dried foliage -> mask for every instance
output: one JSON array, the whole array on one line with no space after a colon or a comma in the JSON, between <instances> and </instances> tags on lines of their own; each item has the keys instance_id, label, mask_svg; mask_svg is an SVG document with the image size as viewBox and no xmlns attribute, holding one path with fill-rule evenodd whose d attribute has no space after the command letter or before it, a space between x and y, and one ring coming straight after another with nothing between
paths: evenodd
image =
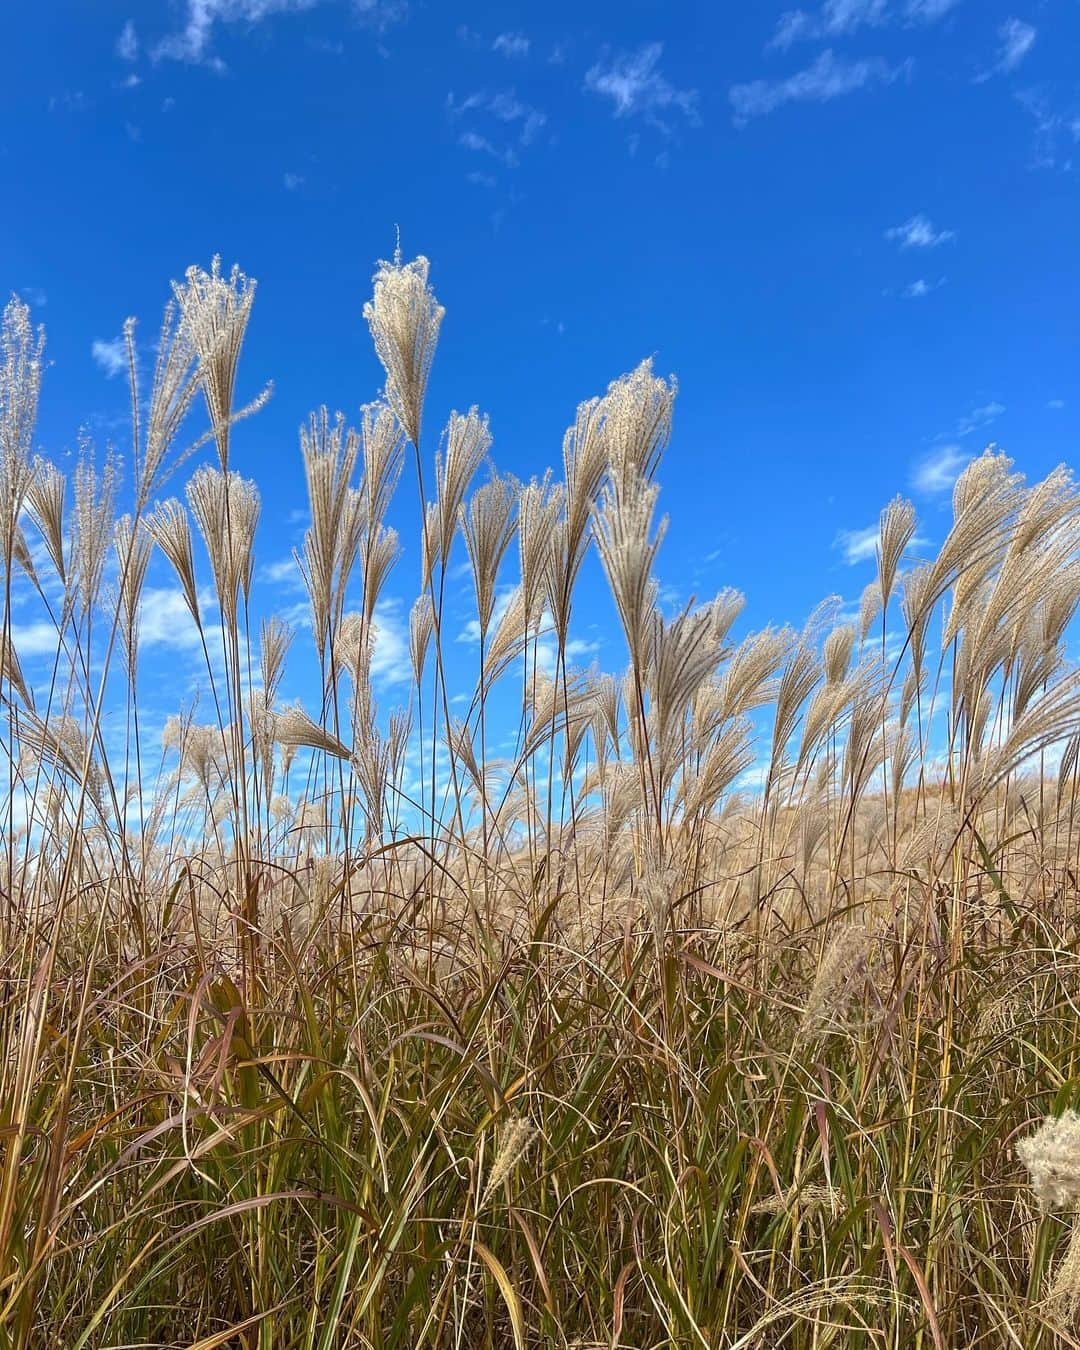
<instances>
[{"instance_id":1,"label":"dried foliage","mask_svg":"<svg viewBox=\"0 0 1080 1350\"><path fill-rule=\"evenodd\" d=\"M1065 468L1030 486L998 451L975 458L955 484L952 522L935 555L900 497L881 513L876 577L850 609L826 600L800 630L738 631L743 598L731 590L679 609L661 604L660 468L672 431L676 386L645 362L577 409L553 471L524 485L493 470L473 486L493 440L480 409L451 414L437 445L424 440L424 404L442 319L424 258L379 266L366 316L387 385L354 427L320 407L299 434L310 519L297 558L308 601L281 618L261 609L258 490L231 466L233 429L266 395L237 408L240 359L256 289L240 271L191 269L166 312L148 397L140 395L134 324L127 324L132 454L122 462L85 447L71 478L33 453L44 346L19 301L7 305L0 333L0 515L6 559L0 678L5 773L0 834L0 1346L241 1346L261 1350L527 1346L1056 1347L1080 1336L1080 895L1080 676L1065 654L1080 598L1080 491ZM206 665L198 693L156 736L144 704L156 550L167 560L188 655ZM625 647L620 670L586 669L574 590L592 546L611 597L605 656ZM421 517L401 550L396 492L409 441ZM196 465L179 500L150 504L169 474L213 440L217 463ZM458 581L468 575L476 598L457 653ZM405 637L388 577L416 590ZM476 653L473 685L460 691L457 670Z\"/></svg>"}]
</instances>

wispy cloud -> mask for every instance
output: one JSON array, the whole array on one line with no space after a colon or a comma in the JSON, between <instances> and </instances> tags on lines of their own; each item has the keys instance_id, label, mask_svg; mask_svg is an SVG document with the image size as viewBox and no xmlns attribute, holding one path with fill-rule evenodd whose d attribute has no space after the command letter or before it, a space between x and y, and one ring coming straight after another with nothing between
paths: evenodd
<instances>
[{"instance_id":1,"label":"wispy cloud","mask_svg":"<svg viewBox=\"0 0 1080 1350\"><path fill-rule=\"evenodd\" d=\"M841 530L837 533L833 546L842 552L845 562L849 565L854 565L875 557L881 530L876 524L861 529Z\"/></svg>"},{"instance_id":2,"label":"wispy cloud","mask_svg":"<svg viewBox=\"0 0 1080 1350\"><path fill-rule=\"evenodd\" d=\"M946 284L946 277L940 277L932 281L922 278L918 278L903 288L900 295L905 299L923 299Z\"/></svg>"},{"instance_id":3,"label":"wispy cloud","mask_svg":"<svg viewBox=\"0 0 1080 1350\"><path fill-rule=\"evenodd\" d=\"M1037 38L1037 29L1027 22L1014 18L1009 18L998 28L999 48L997 59L992 66L977 77L977 82L982 82L997 74L1006 74L1016 69L1031 50Z\"/></svg>"},{"instance_id":4,"label":"wispy cloud","mask_svg":"<svg viewBox=\"0 0 1080 1350\"><path fill-rule=\"evenodd\" d=\"M91 355L93 360L110 380L127 368L126 346L122 336L110 340L94 339L91 345Z\"/></svg>"},{"instance_id":5,"label":"wispy cloud","mask_svg":"<svg viewBox=\"0 0 1080 1350\"><path fill-rule=\"evenodd\" d=\"M849 565L856 565L876 558L878 544L880 537L880 525L874 524L861 529L839 530L832 546L842 553L845 562ZM917 535L910 540L910 547L922 547L929 541Z\"/></svg>"},{"instance_id":6,"label":"wispy cloud","mask_svg":"<svg viewBox=\"0 0 1080 1350\"><path fill-rule=\"evenodd\" d=\"M304 184L305 178L301 175L291 172L286 172L283 176L283 185L288 192L296 191Z\"/></svg>"},{"instance_id":7,"label":"wispy cloud","mask_svg":"<svg viewBox=\"0 0 1080 1350\"><path fill-rule=\"evenodd\" d=\"M640 116L662 127L661 113L679 112L693 122L698 120L697 108L698 96L695 90L678 88L658 69L664 46L659 42L644 44L636 52L602 53L600 59L585 73L585 90L611 99L616 117Z\"/></svg>"},{"instance_id":8,"label":"wispy cloud","mask_svg":"<svg viewBox=\"0 0 1080 1350\"><path fill-rule=\"evenodd\" d=\"M373 639L371 663L371 674L373 679L382 684L390 684L406 682L412 680L412 671L407 628L402 616L400 601L395 598L388 598L377 603L373 615Z\"/></svg>"},{"instance_id":9,"label":"wispy cloud","mask_svg":"<svg viewBox=\"0 0 1080 1350\"><path fill-rule=\"evenodd\" d=\"M904 8L906 17L910 20L930 23L935 22L942 18L959 4L961 0L908 0Z\"/></svg>"},{"instance_id":10,"label":"wispy cloud","mask_svg":"<svg viewBox=\"0 0 1080 1350\"><path fill-rule=\"evenodd\" d=\"M925 215L920 213L913 216L901 225L888 229L885 233L886 239L899 243L901 249L921 248L934 248L955 238L955 233L950 230L937 230L932 223Z\"/></svg>"},{"instance_id":11,"label":"wispy cloud","mask_svg":"<svg viewBox=\"0 0 1080 1350\"><path fill-rule=\"evenodd\" d=\"M903 3L894 3L890 0L826 0L814 13L801 8L783 12L768 46L785 50L797 41L825 39L849 35L864 27L880 26L888 22L931 23L938 21L959 4L961 0L907 0Z\"/></svg>"},{"instance_id":12,"label":"wispy cloud","mask_svg":"<svg viewBox=\"0 0 1080 1350\"><path fill-rule=\"evenodd\" d=\"M203 65L219 71L225 71L225 63L211 50L215 25L243 23L250 27L276 14L302 12L316 7L322 0L186 0L186 16L182 27L159 42L152 52L153 60L168 59ZM352 0L353 13L363 22L378 28L383 28L403 18L407 10L406 0Z\"/></svg>"},{"instance_id":13,"label":"wispy cloud","mask_svg":"<svg viewBox=\"0 0 1080 1350\"><path fill-rule=\"evenodd\" d=\"M115 45L116 54L121 60L132 62L137 59L139 47L137 33L133 21L128 19L117 38Z\"/></svg>"},{"instance_id":14,"label":"wispy cloud","mask_svg":"<svg viewBox=\"0 0 1080 1350\"><path fill-rule=\"evenodd\" d=\"M54 656L60 644L56 625L46 620L37 620L29 623L12 625L11 636L12 644L20 658L26 659L45 655Z\"/></svg>"},{"instance_id":15,"label":"wispy cloud","mask_svg":"<svg viewBox=\"0 0 1080 1350\"><path fill-rule=\"evenodd\" d=\"M910 62L894 67L879 59L864 59L850 62L836 56L831 49L825 49L809 67L783 79L773 80L762 79L732 86L729 91L729 97L738 125L756 117L766 115L789 102L826 102L877 85L890 84L909 73Z\"/></svg>"},{"instance_id":16,"label":"wispy cloud","mask_svg":"<svg viewBox=\"0 0 1080 1350\"><path fill-rule=\"evenodd\" d=\"M917 464L912 476L912 484L917 491L930 495L941 494L951 489L960 472L969 461L970 455L959 445L949 444L940 447Z\"/></svg>"},{"instance_id":17,"label":"wispy cloud","mask_svg":"<svg viewBox=\"0 0 1080 1350\"><path fill-rule=\"evenodd\" d=\"M486 154L494 158L508 167L514 167L519 163L516 154L510 149L501 149L493 144L488 138L474 131L468 130L461 133L457 142L464 148L474 152Z\"/></svg>"},{"instance_id":18,"label":"wispy cloud","mask_svg":"<svg viewBox=\"0 0 1080 1350\"><path fill-rule=\"evenodd\" d=\"M1006 411L1005 405L997 401L992 401L984 405L975 408L968 414L959 420L957 426L957 434L963 437L993 422Z\"/></svg>"},{"instance_id":19,"label":"wispy cloud","mask_svg":"<svg viewBox=\"0 0 1080 1350\"><path fill-rule=\"evenodd\" d=\"M1065 408L1065 401L1059 398L1053 398L1048 401L1047 404L1048 409L1059 411Z\"/></svg>"},{"instance_id":20,"label":"wispy cloud","mask_svg":"<svg viewBox=\"0 0 1080 1350\"><path fill-rule=\"evenodd\" d=\"M528 55L530 48L530 39L524 34L517 32L505 32L499 34L492 43L492 50L510 58L522 58Z\"/></svg>"},{"instance_id":21,"label":"wispy cloud","mask_svg":"<svg viewBox=\"0 0 1080 1350\"><path fill-rule=\"evenodd\" d=\"M513 88L492 93L485 90L478 91L457 102L452 92L448 95L447 106L451 116L458 117L471 112L484 113L508 125L520 124L519 136L522 145L529 145L548 121L545 112L521 100Z\"/></svg>"},{"instance_id":22,"label":"wispy cloud","mask_svg":"<svg viewBox=\"0 0 1080 1350\"><path fill-rule=\"evenodd\" d=\"M1080 142L1080 115L1063 113L1055 109L1046 91L1036 88L1019 91L1016 96L1018 101L1033 118L1036 132L1032 167L1043 169L1057 168L1067 172L1072 168L1073 162L1070 151Z\"/></svg>"},{"instance_id":23,"label":"wispy cloud","mask_svg":"<svg viewBox=\"0 0 1080 1350\"><path fill-rule=\"evenodd\" d=\"M139 609L139 640L141 647L160 646L185 650L201 649L201 637L180 589L145 587L141 595ZM208 592L201 600L204 604L212 599Z\"/></svg>"}]
</instances>

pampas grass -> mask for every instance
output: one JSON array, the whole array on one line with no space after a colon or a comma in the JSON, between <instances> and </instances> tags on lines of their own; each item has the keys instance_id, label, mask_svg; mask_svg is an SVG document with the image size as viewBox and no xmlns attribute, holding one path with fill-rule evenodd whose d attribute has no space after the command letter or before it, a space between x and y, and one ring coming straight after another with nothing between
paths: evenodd
<instances>
[{"instance_id":1,"label":"pampas grass","mask_svg":"<svg viewBox=\"0 0 1080 1350\"><path fill-rule=\"evenodd\" d=\"M490 423L476 406L425 440L427 387L444 319L425 258L379 264L365 316L387 383L355 423L319 407L299 435L309 521L296 561L308 602L282 616L268 611L259 576L259 487L236 472L248 415L241 358L257 292L240 270L191 268L166 309L149 390L140 389L134 324L125 325L132 424L125 461L85 446L71 478L33 453L45 340L13 300L0 328L0 510L5 566L0 682L3 773L0 952L0 1347L348 1350L529 1346L1037 1347L1076 1345L1078 1247L1080 674L1065 657L1080 594L1080 491L1064 467L1032 485L996 450L974 459L955 484L952 522L935 554L902 497L881 512L875 577L851 613L833 597L797 629L738 630L744 598L730 589L675 610L661 602L666 521L658 513L678 386L645 362L578 407L562 444L561 478L541 464L526 485L489 467ZM200 690L152 733L140 639L156 550L171 568L202 670ZM605 670L585 665L578 582L586 565L607 582ZM383 681L379 626L413 586L399 680ZM416 523L398 536L404 443L415 465ZM463 576L474 596L450 685L448 650ZM55 641L52 660L23 646L26 616ZM195 455L171 499L154 499ZM286 704L308 664L305 700Z\"/></svg>"}]
</instances>

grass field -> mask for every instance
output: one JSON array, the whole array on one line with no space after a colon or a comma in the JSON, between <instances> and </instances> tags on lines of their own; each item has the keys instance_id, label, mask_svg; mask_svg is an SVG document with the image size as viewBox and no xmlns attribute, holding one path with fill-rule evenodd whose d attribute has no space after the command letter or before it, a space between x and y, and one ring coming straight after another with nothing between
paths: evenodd
<instances>
[{"instance_id":1,"label":"grass field","mask_svg":"<svg viewBox=\"0 0 1080 1350\"><path fill-rule=\"evenodd\" d=\"M33 452L44 346L17 300L5 310L0 388L0 516L4 551L2 965L0 992L0 1347L227 1347L267 1350L415 1347L1040 1347L1080 1345L1080 954L1080 677L1064 654L1080 591L1080 493L1066 469L1030 486L1002 454L985 453L956 481L953 522L935 557L915 559L915 512L899 497L882 511L876 579L849 615L827 603L803 627L739 636L737 594L673 613L659 603L658 476L676 390L646 363L576 410L558 471L524 485L485 467L490 432L475 409L432 432L424 395L442 318L421 259L380 265L366 316L388 383L354 428L321 410L301 433L311 521L297 561L309 602L302 626L272 617L253 582L259 491L230 468L230 445L261 401L238 408L233 389L255 287L239 273L192 270L174 293L147 388L129 325L132 420L124 463L83 457L69 479ZM140 600L154 549L168 559L206 659L200 717L178 708L159 747L141 729ZM371 666L380 596L400 550L386 513L394 492L417 496L418 597L410 618L412 686L394 709L377 707ZM610 587L615 675L573 666L574 583L593 549ZM447 675L446 578L465 559L475 595L480 660L470 702L453 705ZM55 629L56 659L42 676L19 653L26 613ZM315 673L306 707L280 704L283 670L302 655Z\"/></svg>"}]
</instances>

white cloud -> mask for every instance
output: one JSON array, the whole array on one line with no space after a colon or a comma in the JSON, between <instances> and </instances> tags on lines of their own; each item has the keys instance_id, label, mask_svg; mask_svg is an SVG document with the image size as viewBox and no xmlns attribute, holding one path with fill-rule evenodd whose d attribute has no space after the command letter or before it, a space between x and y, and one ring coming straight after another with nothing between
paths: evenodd
<instances>
[{"instance_id":1,"label":"white cloud","mask_svg":"<svg viewBox=\"0 0 1080 1350\"><path fill-rule=\"evenodd\" d=\"M484 112L507 124L521 123L520 140L523 145L529 145L546 123L547 117L543 111L520 100L513 89L491 93L480 91L473 93L459 103L455 101L453 93L448 95L447 106L451 116L458 117L469 112Z\"/></svg>"},{"instance_id":2,"label":"white cloud","mask_svg":"<svg viewBox=\"0 0 1080 1350\"><path fill-rule=\"evenodd\" d=\"M939 494L950 490L963 467L968 463L970 456L960 445L950 444L941 447L925 458L917 465L912 478L913 485L918 491L929 494Z\"/></svg>"},{"instance_id":3,"label":"white cloud","mask_svg":"<svg viewBox=\"0 0 1080 1350\"><path fill-rule=\"evenodd\" d=\"M1017 92L1016 99L1033 118L1035 125L1035 144L1033 158L1033 167L1044 169L1060 168L1067 173L1073 168L1073 162L1070 152L1073 146L1080 144L1080 116L1063 114L1054 108L1045 93L1035 88Z\"/></svg>"},{"instance_id":4,"label":"white cloud","mask_svg":"<svg viewBox=\"0 0 1080 1350\"><path fill-rule=\"evenodd\" d=\"M286 190L291 192L296 190L304 184L305 180L303 176L292 172L286 172L283 176L283 184Z\"/></svg>"},{"instance_id":5,"label":"white cloud","mask_svg":"<svg viewBox=\"0 0 1080 1350\"><path fill-rule=\"evenodd\" d=\"M15 651L19 658L24 659L40 656L53 656L57 651L59 643L58 633L55 624L46 620L41 620L22 625L14 624L11 628L11 638Z\"/></svg>"},{"instance_id":6,"label":"white cloud","mask_svg":"<svg viewBox=\"0 0 1080 1350\"><path fill-rule=\"evenodd\" d=\"M43 289L33 286L24 286L17 289L17 293L24 302L32 307L46 307L48 297Z\"/></svg>"},{"instance_id":7,"label":"white cloud","mask_svg":"<svg viewBox=\"0 0 1080 1350\"><path fill-rule=\"evenodd\" d=\"M515 167L518 162L516 154L510 148L504 151L495 146L489 139L471 130L462 133L459 137L459 143L463 148L490 155L508 167Z\"/></svg>"},{"instance_id":8,"label":"white cloud","mask_svg":"<svg viewBox=\"0 0 1080 1350\"><path fill-rule=\"evenodd\" d=\"M677 109L693 121L697 121L697 93L693 90L679 90L657 69L664 46L659 42L644 44L635 52L609 56L605 53L585 74L585 89L612 99L615 117L640 115L655 122L660 122L658 113Z\"/></svg>"},{"instance_id":9,"label":"white cloud","mask_svg":"<svg viewBox=\"0 0 1080 1350\"><path fill-rule=\"evenodd\" d=\"M95 339L91 346L91 357L108 378L112 378L126 369L127 365L126 345L122 336L109 340Z\"/></svg>"},{"instance_id":10,"label":"white cloud","mask_svg":"<svg viewBox=\"0 0 1080 1350\"><path fill-rule=\"evenodd\" d=\"M905 11L906 17L911 20L920 21L931 23L939 20L959 4L961 0L907 0Z\"/></svg>"},{"instance_id":11,"label":"white cloud","mask_svg":"<svg viewBox=\"0 0 1080 1350\"><path fill-rule=\"evenodd\" d=\"M407 630L401 618L400 604L395 598L378 602L374 611L372 628L374 636L371 663L372 678L386 684L406 682L412 680L412 671Z\"/></svg>"},{"instance_id":12,"label":"white cloud","mask_svg":"<svg viewBox=\"0 0 1080 1350\"><path fill-rule=\"evenodd\" d=\"M188 609L181 589L146 587L142 592L139 609L139 647L161 646L186 650L200 649L201 641L199 631ZM213 598L209 591L198 597L204 608L212 607Z\"/></svg>"},{"instance_id":13,"label":"white cloud","mask_svg":"<svg viewBox=\"0 0 1080 1350\"><path fill-rule=\"evenodd\" d=\"M825 0L818 12L811 13L803 9L788 10L781 15L775 32L768 46L785 49L797 41L823 39L850 35L862 27L877 26L902 18L909 22L932 23L940 19L958 4L961 0L906 0L902 6L886 0Z\"/></svg>"},{"instance_id":14,"label":"white cloud","mask_svg":"<svg viewBox=\"0 0 1080 1350\"><path fill-rule=\"evenodd\" d=\"M876 524L861 529L839 530L832 546L842 552L845 561L849 566L875 559L880 535L880 526ZM915 547L924 545L929 541L915 534L909 543Z\"/></svg>"},{"instance_id":15,"label":"white cloud","mask_svg":"<svg viewBox=\"0 0 1080 1350\"><path fill-rule=\"evenodd\" d=\"M884 22L887 16L888 0L826 0L819 13L813 14L801 9L789 11L782 14L778 22L776 32L768 45L785 49L796 41L848 34L865 25L876 25Z\"/></svg>"},{"instance_id":16,"label":"white cloud","mask_svg":"<svg viewBox=\"0 0 1080 1350\"><path fill-rule=\"evenodd\" d=\"M466 176L466 181L476 186L480 186L488 189L492 189L496 187L496 179L493 175L485 173L481 171L471 171Z\"/></svg>"},{"instance_id":17,"label":"white cloud","mask_svg":"<svg viewBox=\"0 0 1080 1350\"><path fill-rule=\"evenodd\" d=\"M211 51L215 26L219 24L244 23L250 27L275 14L306 11L319 4L322 0L186 0L186 17L183 27L157 44L152 53L154 60L169 59L204 65L219 71L225 70L224 62ZM405 0L353 0L353 12L364 22L381 28L404 17L407 7Z\"/></svg>"},{"instance_id":18,"label":"white cloud","mask_svg":"<svg viewBox=\"0 0 1080 1350\"><path fill-rule=\"evenodd\" d=\"M527 56L530 48L530 39L523 34L514 32L505 32L498 35L492 43L492 49L509 58L521 58Z\"/></svg>"},{"instance_id":19,"label":"white cloud","mask_svg":"<svg viewBox=\"0 0 1080 1350\"><path fill-rule=\"evenodd\" d=\"M1048 401L1047 406L1049 409L1058 411L1064 409L1066 405L1064 400L1057 398L1053 398Z\"/></svg>"},{"instance_id":20,"label":"white cloud","mask_svg":"<svg viewBox=\"0 0 1080 1350\"><path fill-rule=\"evenodd\" d=\"M118 57L122 60L131 62L136 60L138 55L138 38L133 22L130 18L125 24L116 41L115 50Z\"/></svg>"},{"instance_id":21,"label":"white cloud","mask_svg":"<svg viewBox=\"0 0 1080 1350\"><path fill-rule=\"evenodd\" d=\"M504 585L497 590L489 632L493 632L501 621L505 614L516 589L513 585ZM470 618L465 624L462 630L457 634L456 641L474 644L479 643L481 635L480 623L478 618Z\"/></svg>"},{"instance_id":22,"label":"white cloud","mask_svg":"<svg viewBox=\"0 0 1080 1350\"><path fill-rule=\"evenodd\" d=\"M744 123L757 116L765 115L790 102L825 102L875 85L888 84L909 73L909 63L893 68L880 59L864 59L851 62L836 57L831 49L825 49L809 67L781 80L759 80L732 86L728 93L737 123Z\"/></svg>"},{"instance_id":23,"label":"white cloud","mask_svg":"<svg viewBox=\"0 0 1080 1350\"><path fill-rule=\"evenodd\" d=\"M259 579L268 583L279 586L286 586L296 589L304 589L304 584L300 569L295 558L291 554L277 561L263 565L259 570Z\"/></svg>"},{"instance_id":24,"label":"white cloud","mask_svg":"<svg viewBox=\"0 0 1080 1350\"><path fill-rule=\"evenodd\" d=\"M934 248L955 238L955 233L950 230L937 230L924 214L920 213L913 216L901 225L888 229L885 235L888 240L898 242L901 249L920 248Z\"/></svg>"},{"instance_id":25,"label":"white cloud","mask_svg":"<svg viewBox=\"0 0 1080 1350\"><path fill-rule=\"evenodd\" d=\"M919 299L924 298L945 284L945 278L941 277L934 281L929 281L924 278L919 278L907 285L901 292L902 297L906 299Z\"/></svg>"},{"instance_id":26,"label":"white cloud","mask_svg":"<svg viewBox=\"0 0 1080 1350\"><path fill-rule=\"evenodd\" d=\"M1037 30L1034 26L1016 18L1009 18L998 28L999 46L998 58L994 66L979 77L980 81L988 79L995 74L1002 74L1010 72L1019 66L1034 45L1037 35Z\"/></svg>"},{"instance_id":27,"label":"white cloud","mask_svg":"<svg viewBox=\"0 0 1080 1350\"><path fill-rule=\"evenodd\" d=\"M875 558L880 532L878 525L871 525L862 529L840 530L837 535L833 546L841 551L847 564L852 565Z\"/></svg>"},{"instance_id":28,"label":"white cloud","mask_svg":"<svg viewBox=\"0 0 1080 1350\"><path fill-rule=\"evenodd\" d=\"M959 420L957 427L957 435L966 436L994 421L1006 411L1005 405L996 401L992 401L982 406L975 408L967 415Z\"/></svg>"}]
</instances>

